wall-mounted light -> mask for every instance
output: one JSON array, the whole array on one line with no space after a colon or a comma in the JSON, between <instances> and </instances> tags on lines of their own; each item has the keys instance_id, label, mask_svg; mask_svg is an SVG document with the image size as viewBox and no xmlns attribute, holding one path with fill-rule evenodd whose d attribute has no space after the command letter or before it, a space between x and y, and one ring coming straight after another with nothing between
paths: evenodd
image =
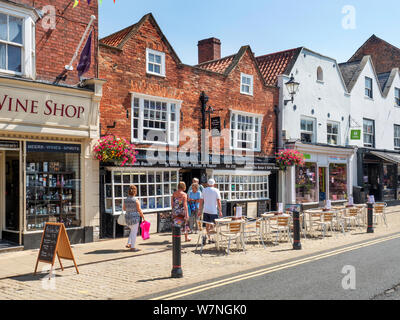
<instances>
[{"instance_id":1,"label":"wall-mounted light","mask_svg":"<svg viewBox=\"0 0 400 320\"><path fill-rule=\"evenodd\" d=\"M287 89L291 97L292 98L288 100L284 100L284 105L287 105L288 102L292 102L292 104L294 100L294 96L297 92L300 84L294 80L293 74L292 73L291 77L288 82L285 83Z\"/></svg>"},{"instance_id":2,"label":"wall-mounted light","mask_svg":"<svg viewBox=\"0 0 400 320\"><path fill-rule=\"evenodd\" d=\"M129 119L129 109L127 109L126 112L126 118Z\"/></svg>"}]
</instances>

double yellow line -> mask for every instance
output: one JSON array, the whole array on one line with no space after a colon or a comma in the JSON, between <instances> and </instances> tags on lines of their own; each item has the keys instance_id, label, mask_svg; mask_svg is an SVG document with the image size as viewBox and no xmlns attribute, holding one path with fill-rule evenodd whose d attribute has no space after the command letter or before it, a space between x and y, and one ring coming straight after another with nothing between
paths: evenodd
<instances>
[{"instance_id":1,"label":"double yellow line","mask_svg":"<svg viewBox=\"0 0 400 320\"><path fill-rule=\"evenodd\" d=\"M332 251L301 259L271 267L266 268L221 280L201 285L180 291L168 294L151 299L149 300L172 300L177 299L212 289L230 284L260 276L270 273L307 263L354 250L373 245L383 242L395 239L400 238L400 234L397 234L374 240L368 241L363 243Z\"/></svg>"}]
</instances>

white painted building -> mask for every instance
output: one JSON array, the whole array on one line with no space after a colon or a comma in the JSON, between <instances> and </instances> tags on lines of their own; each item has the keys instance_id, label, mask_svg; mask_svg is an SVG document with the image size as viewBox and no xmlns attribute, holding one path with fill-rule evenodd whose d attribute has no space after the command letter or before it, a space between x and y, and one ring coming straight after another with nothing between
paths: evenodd
<instances>
[{"instance_id":1,"label":"white painted building","mask_svg":"<svg viewBox=\"0 0 400 320\"><path fill-rule=\"evenodd\" d=\"M399 71L396 67L387 73L376 74L371 56L364 56L361 60L340 64L340 68L346 83L350 96L351 130L361 130L359 138L349 140L349 144L358 147L357 161L353 163L354 185L363 187L366 193L374 195L376 201L384 201L394 203L400 199L400 192L398 184L398 164L400 160L400 116L400 80Z\"/></svg>"},{"instance_id":2,"label":"white painted building","mask_svg":"<svg viewBox=\"0 0 400 320\"><path fill-rule=\"evenodd\" d=\"M286 61L286 67L277 77L277 82L280 89L279 114L279 125L282 130L282 139L279 143L281 148L296 149L305 155L306 163L305 167L289 167L281 176L279 183L281 187L280 201L287 203L299 203L312 206L319 205L326 200L330 200L334 203L347 201L348 196L352 194L354 160L356 149L348 146L349 140L350 96L336 60L322 55L302 47L293 50L291 55ZM292 101L286 85L292 75L299 87ZM270 60L279 60L283 53L277 53L274 58L270 56Z\"/></svg>"}]
</instances>

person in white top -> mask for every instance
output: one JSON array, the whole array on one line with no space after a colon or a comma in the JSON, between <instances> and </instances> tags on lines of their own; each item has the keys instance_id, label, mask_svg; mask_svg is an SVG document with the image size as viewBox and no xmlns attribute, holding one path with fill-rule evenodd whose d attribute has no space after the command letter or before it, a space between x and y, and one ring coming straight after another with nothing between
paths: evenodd
<instances>
[{"instance_id":1,"label":"person in white top","mask_svg":"<svg viewBox=\"0 0 400 320\"><path fill-rule=\"evenodd\" d=\"M200 201L199 216L203 213L203 222L215 223L215 219L222 216L221 202L221 198L220 193L218 189L214 187L215 183L215 179L208 179L208 187L203 190ZM206 224L206 229L210 244L212 242L210 238L210 231L212 230L213 226L209 224ZM205 242L205 239L202 240Z\"/></svg>"}]
</instances>

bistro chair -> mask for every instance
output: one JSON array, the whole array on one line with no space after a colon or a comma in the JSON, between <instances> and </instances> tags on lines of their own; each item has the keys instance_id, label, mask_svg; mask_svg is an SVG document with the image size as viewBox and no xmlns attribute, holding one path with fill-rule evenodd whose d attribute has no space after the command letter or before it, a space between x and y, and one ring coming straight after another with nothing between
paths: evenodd
<instances>
[{"instance_id":1,"label":"bistro chair","mask_svg":"<svg viewBox=\"0 0 400 320\"><path fill-rule=\"evenodd\" d=\"M326 211L325 213L324 211L320 217L320 221L316 221L316 224L321 227L321 234L323 237L324 239L327 229L331 229L330 230L332 234L332 226L334 221L334 217L335 213L331 211Z\"/></svg>"},{"instance_id":2,"label":"bistro chair","mask_svg":"<svg viewBox=\"0 0 400 320\"><path fill-rule=\"evenodd\" d=\"M244 253L245 251L244 234L244 222L245 221L242 220L238 221L234 221L227 223L227 230L221 230L219 234L222 238L223 237L227 238L228 242L227 249L227 254L229 255L231 241L234 240L236 241L237 247L239 250L239 243L241 243Z\"/></svg>"},{"instance_id":3,"label":"bistro chair","mask_svg":"<svg viewBox=\"0 0 400 320\"><path fill-rule=\"evenodd\" d=\"M244 230L245 244L250 239L255 237L257 240L259 246L260 244L260 239L264 248L267 248L266 247L263 240L263 222L264 222L262 218L259 218L255 220L250 220L246 221L244 226Z\"/></svg>"},{"instance_id":4,"label":"bistro chair","mask_svg":"<svg viewBox=\"0 0 400 320\"><path fill-rule=\"evenodd\" d=\"M205 224L215 226L213 223L207 222L201 220L197 220L198 236L198 237L195 250L197 251L197 249L200 242L201 246L200 254L202 257L203 245L204 247L203 238L206 237L207 237L207 233L206 228L202 225ZM209 232L210 235L214 235L217 236L217 232L214 230L213 230Z\"/></svg>"},{"instance_id":5,"label":"bistro chair","mask_svg":"<svg viewBox=\"0 0 400 320\"><path fill-rule=\"evenodd\" d=\"M361 218L362 210L363 209L356 207L354 208L349 208L345 209L348 211L344 214L343 219L345 220L346 228L347 230L349 225L349 224L354 227L356 227L361 228L362 222L361 223L362 217Z\"/></svg>"},{"instance_id":6,"label":"bistro chair","mask_svg":"<svg viewBox=\"0 0 400 320\"><path fill-rule=\"evenodd\" d=\"M378 202L380 203L375 203L374 206L373 213L374 223L378 225L378 218L380 218L381 222L384 222L386 227L388 227L385 210L387 206L387 203L385 202Z\"/></svg>"},{"instance_id":7,"label":"bistro chair","mask_svg":"<svg viewBox=\"0 0 400 320\"><path fill-rule=\"evenodd\" d=\"M271 224L271 232L275 232L276 234L276 239L275 244L278 244L278 240L280 240L280 237L282 233L286 235L287 242L291 241L290 226L290 221L291 217L288 215L280 215L282 216L277 216L275 220L276 222L275 224Z\"/></svg>"},{"instance_id":8,"label":"bistro chair","mask_svg":"<svg viewBox=\"0 0 400 320\"><path fill-rule=\"evenodd\" d=\"M321 217L323 213L322 209L309 209L311 210L307 210L303 213L308 217L304 219L306 220L305 221L306 229L309 233L310 235L314 236L314 230L316 230L319 226L319 222L321 221Z\"/></svg>"},{"instance_id":9,"label":"bistro chair","mask_svg":"<svg viewBox=\"0 0 400 320\"><path fill-rule=\"evenodd\" d=\"M332 222L332 224L336 229L336 231L343 231L341 232L345 235L346 234L345 229L345 221L344 217L345 211L347 209L337 209L339 210L335 210L334 215Z\"/></svg>"}]
</instances>

